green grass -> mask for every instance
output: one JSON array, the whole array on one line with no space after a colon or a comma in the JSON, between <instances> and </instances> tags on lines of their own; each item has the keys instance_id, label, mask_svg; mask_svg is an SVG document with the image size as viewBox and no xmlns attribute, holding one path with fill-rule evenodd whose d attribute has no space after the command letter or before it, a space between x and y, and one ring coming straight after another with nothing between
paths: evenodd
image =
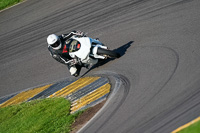
<instances>
[{"instance_id":1,"label":"green grass","mask_svg":"<svg viewBox=\"0 0 200 133\"><path fill-rule=\"evenodd\" d=\"M200 121L197 122L184 129L177 133L200 133Z\"/></svg>"},{"instance_id":2,"label":"green grass","mask_svg":"<svg viewBox=\"0 0 200 133\"><path fill-rule=\"evenodd\" d=\"M0 10L2 10L6 8L16 4L23 1L24 0L0 0Z\"/></svg>"},{"instance_id":3,"label":"green grass","mask_svg":"<svg viewBox=\"0 0 200 133\"><path fill-rule=\"evenodd\" d=\"M79 112L72 115L70 115L70 102L63 98L48 98L46 99L40 100L36 100L29 102L24 103L17 105L9 106L4 108L0 108L0 132L3 133L55 133L65 133L70 132L71 128L71 125L75 120L82 112Z\"/></svg>"}]
</instances>

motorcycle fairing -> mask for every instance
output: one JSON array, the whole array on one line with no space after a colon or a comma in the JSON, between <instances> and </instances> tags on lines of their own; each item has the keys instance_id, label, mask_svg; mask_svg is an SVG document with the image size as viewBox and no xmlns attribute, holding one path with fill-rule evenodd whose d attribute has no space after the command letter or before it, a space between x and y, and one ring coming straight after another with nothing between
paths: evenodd
<instances>
[{"instance_id":1,"label":"motorcycle fairing","mask_svg":"<svg viewBox=\"0 0 200 133\"><path fill-rule=\"evenodd\" d=\"M90 52L91 45L90 38L86 37L83 37L79 38L76 37L72 38L76 40L81 43L79 44L81 45L79 50L74 52L71 52L69 53L72 58L74 58L76 56L82 60L86 59L88 56Z\"/></svg>"}]
</instances>

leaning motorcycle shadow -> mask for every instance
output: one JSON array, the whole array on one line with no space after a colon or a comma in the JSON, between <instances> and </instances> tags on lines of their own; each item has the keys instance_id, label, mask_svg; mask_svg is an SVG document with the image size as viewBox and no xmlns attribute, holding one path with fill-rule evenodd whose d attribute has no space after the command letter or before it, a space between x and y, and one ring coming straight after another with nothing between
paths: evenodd
<instances>
[{"instance_id":1,"label":"leaning motorcycle shadow","mask_svg":"<svg viewBox=\"0 0 200 133\"><path fill-rule=\"evenodd\" d=\"M99 60L99 62L93 66L87 71L82 75L80 76L82 77L89 73L90 71L101 66L102 66L111 61L118 59L118 58L109 58L105 60ZM131 41L118 48L113 50L114 51L120 54L120 57L119 58L120 58L125 55L125 54L127 50L131 45L134 41Z\"/></svg>"}]
</instances>

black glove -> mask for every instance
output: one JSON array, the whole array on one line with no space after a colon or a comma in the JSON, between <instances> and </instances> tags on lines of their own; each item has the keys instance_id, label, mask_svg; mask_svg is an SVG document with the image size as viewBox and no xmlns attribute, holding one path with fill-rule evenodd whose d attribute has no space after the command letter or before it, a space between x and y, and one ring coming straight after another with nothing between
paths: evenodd
<instances>
[{"instance_id":1,"label":"black glove","mask_svg":"<svg viewBox=\"0 0 200 133\"><path fill-rule=\"evenodd\" d=\"M79 37L83 37L84 36L84 32L80 31L76 31L76 34L75 35Z\"/></svg>"},{"instance_id":2,"label":"black glove","mask_svg":"<svg viewBox=\"0 0 200 133\"><path fill-rule=\"evenodd\" d=\"M81 60L77 57L75 55L75 58L70 60L69 65L72 66L77 64L81 66L82 65Z\"/></svg>"}]
</instances>

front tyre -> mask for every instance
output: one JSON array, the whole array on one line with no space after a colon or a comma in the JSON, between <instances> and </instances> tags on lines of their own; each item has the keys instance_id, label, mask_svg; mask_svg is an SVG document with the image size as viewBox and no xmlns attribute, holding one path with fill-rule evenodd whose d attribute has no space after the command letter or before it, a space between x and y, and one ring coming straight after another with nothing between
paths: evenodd
<instances>
[{"instance_id":1,"label":"front tyre","mask_svg":"<svg viewBox=\"0 0 200 133\"><path fill-rule=\"evenodd\" d=\"M112 58L119 58L120 56L120 54L110 50L101 48L99 47L97 51L97 54L100 55L106 55Z\"/></svg>"}]
</instances>

